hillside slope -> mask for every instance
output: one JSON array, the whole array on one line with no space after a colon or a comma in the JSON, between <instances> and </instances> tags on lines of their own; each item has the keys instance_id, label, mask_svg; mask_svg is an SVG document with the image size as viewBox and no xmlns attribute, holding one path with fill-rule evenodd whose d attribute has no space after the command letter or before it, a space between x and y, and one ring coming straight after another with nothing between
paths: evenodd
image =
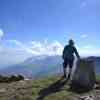
<instances>
[{"instance_id":1,"label":"hillside slope","mask_svg":"<svg viewBox=\"0 0 100 100\"><path fill-rule=\"evenodd\" d=\"M69 86L66 82L66 80L64 80L59 77L55 77L57 76L53 77L47 77L43 79L33 80L35 81L31 80L26 80L17 82L9 83L10 84L6 83L0 83L0 100L82 100L79 98L84 98L84 96L87 97L92 96L93 100L100 100L100 90L97 90L95 89L87 93L80 94L73 92L69 90Z\"/></svg>"}]
</instances>

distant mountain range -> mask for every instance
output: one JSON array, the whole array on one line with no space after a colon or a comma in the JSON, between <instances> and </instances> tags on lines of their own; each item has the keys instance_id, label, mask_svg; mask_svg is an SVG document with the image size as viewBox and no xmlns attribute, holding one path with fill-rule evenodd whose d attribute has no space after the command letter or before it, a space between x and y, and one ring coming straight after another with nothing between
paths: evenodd
<instances>
[{"instance_id":1,"label":"distant mountain range","mask_svg":"<svg viewBox=\"0 0 100 100\"><path fill-rule=\"evenodd\" d=\"M19 64L13 65L8 67L1 70L0 69L0 74L6 75L19 74L26 76L24 77L32 78L36 78L48 75L49 74L61 73L61 69L63 60L62 60L61 56L47 56L43 55L45 56L40 56L32 57Z\"/></svg>"},{"instance_id":2,"label":"distant mountain range","mask_svg":"<svg viewBox=\"0 0 100 100\"><path fill-rule=\"evenodd\" d=\"M47 56L43 55L45 56L40 56L32 57L19 64L13 65L8 67L1 70L0 69L0 74L6 75L19 74L23 75L28 78L36 78L49 75L51 74L55 74L63 72L62 71L62 65L63 61L61 57L62 56ZM96 69L96 73L99 74L100 72L100 57L88 57L88 59L93 60L95 63Z\"/></svg>"}]
</instances>

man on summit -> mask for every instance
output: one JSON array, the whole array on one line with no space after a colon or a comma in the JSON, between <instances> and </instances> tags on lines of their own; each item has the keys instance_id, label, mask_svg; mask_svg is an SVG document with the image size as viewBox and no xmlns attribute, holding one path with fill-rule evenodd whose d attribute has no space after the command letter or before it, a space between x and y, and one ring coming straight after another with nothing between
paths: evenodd
<instances>
[{"instance_id":1,"label":"man on summit","mask_svg":"<svg viewBox=\"0 0 100 100\"><path fill-rule=\"evenodd\" d=\"M80 59L80 57L75 46L74 47L74 42L71 38L71 40L69 40L69 44L65 46L63 52L63 56L62 56L64 61L63 66L63 68L64 76L62 77L66 78L66 69L69 64L69 70L68 79L69 79L71 74L74 60L74 54L76 54L77 58Z\"/></svg>"}]
</instances>

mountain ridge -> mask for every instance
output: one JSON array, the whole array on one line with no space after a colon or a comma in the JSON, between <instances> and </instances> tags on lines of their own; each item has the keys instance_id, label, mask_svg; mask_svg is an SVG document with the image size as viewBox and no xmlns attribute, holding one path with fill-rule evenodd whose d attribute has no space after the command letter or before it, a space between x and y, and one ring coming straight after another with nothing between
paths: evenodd
<instances>
[{"instance_id":1,"label":"mountain ridge","mask_svg":"<svg viewBox=\"0 0 100 100\"><path fill-rule=\"evenodd\" d=\"M19 64L18 64L11 66L8 67L1 70L0 69L0 74L6 75L19 74L20 74L28 78L35 78L49 75L54 74L62 73L62 65L63 61L61 57L62 56L55 55L57 56L42 56L32 57ZM96 73L99 74L100 74L100 66L99 68L100 64L100 57L92 56L90 57L86 57L89 59L94 61L95 63L96 69Z\"/></svg>"}]
</instances>

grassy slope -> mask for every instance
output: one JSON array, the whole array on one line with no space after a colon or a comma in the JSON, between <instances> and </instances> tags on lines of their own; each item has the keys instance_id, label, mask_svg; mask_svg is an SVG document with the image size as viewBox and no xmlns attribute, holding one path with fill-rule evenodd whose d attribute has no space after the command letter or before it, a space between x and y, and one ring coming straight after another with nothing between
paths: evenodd
<instances>
[{"instance_id":1,"label":"grassy slope","mask_svg":"<svg viewBox=\"0 0 100 100\"><path fill-rule=\"evenodd\" d=\"M79 100L77 99L81 96L88 95L86 94L90 95L89 94L91 95L91 92L93 95L92 91L88 92L89 93L80 94L74 93L70 91L69 92L69 87L64 80L61 80L60 77L58 77L54 76L56 77L51 77L45 78L41 80L37 80L33 82L33 90L32 88L33 92L33 97L34 99L32 100ZM100 80L100 77L96 78ZM57 85L58 83L58 87Z\"/></svg>"},{"instance_id":2,"label":"grassy slope","mask_svg":"<svg viewBox=\"0 0 100 100\"><path fill-rule=\"evenodd\" d=\"M33 94L34 100L36 100L37 97L37 100L66 100L67 97L67 100L73 100L71 99L72 95L72 92L68 92L66 89L69 87L64 83L65 84L61 84L64 82L60 83L59 79L60 81L60 78L56 77L50 77L46 78L34 81L33 83L33 87L32 91L33 89ZM60 86L60 87L57 86L57 82Z\"/></svg>"},{"instance_id":3,"label":"grassy slope","mask_svg":"<svg viewBox=\"0 0 100 100\"><path fill-rule=\"evenodd\" d=\"M60 76L49 76L51 77L47 77L40 79L34 80L30 80L15 82L9 84L7 83L0 83L0 100L81 100L79 99L78 98L78 97L91 94L94 94L93 91L91 91L87 93L83 94L79 94L69 91L69 86L64 79L63 81ZM98 80L100 80L100 77L97 77ZM5 88L6 90L6 91L4 90ZM97 100L99 100L98 98Z\"/></svg>"}]
</instances>

